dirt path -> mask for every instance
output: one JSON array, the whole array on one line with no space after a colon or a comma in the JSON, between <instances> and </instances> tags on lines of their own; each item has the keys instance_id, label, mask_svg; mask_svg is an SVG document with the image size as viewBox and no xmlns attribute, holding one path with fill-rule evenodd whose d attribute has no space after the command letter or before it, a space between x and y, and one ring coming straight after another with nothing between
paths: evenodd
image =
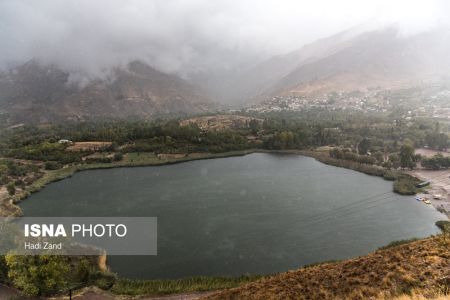
<instances>
[{"instance_id":1,"label":"dirt path","mask_svg":"<svg viewBox=\"0 0 450 300\"><path fill-rule=\"evenodd\" d=\"M12 299L17 300L43 300L38 298L32 297L24 297L22 296L20 291L14 288L6 286L7 285L0 284L0 300L8 300Z\"/></svg>"},{"instance_id":2,"label":"dirt path","mask_svg":"<svg viewBox=\"0 0 450 300\"><path fill-rule=\"evenodd\" d=\"M72 297L73 300L191 300L200 299L201 297L208 296L214 292L200 292L186 293L174 295L170 295L157 297L137 297L117 296L105 291L99 289L94 287L89 287L79 293L79 294ZM58 298L51 298L48 300L65 299L69 299L69 297L62 297Z\"/></svg>"}]
</instances>

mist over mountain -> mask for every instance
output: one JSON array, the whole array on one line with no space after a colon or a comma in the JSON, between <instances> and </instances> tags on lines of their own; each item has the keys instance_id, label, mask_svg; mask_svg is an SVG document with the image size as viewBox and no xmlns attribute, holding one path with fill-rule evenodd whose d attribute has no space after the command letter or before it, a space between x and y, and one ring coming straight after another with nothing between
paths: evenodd
<instances>
[{"instance_id":1,"label":"mist over mountain","mask_svg":"<svg viewBox=\"0 0 450 300\"><path fill-rule=\"evenodd\" d=\"M360 33L355 35L348 31L317 41L287 55L275 57L260 64L243 74L236 82L240 84L243 97L261 99L277 95L292 94L306 96L322 94L333 92L359 90L363 91L371 88L382 89L392 89L448 82L450 67L450 30L446 28L439 28L409 36L401 36L397 27L393 26L384 29Z\"/></svg>"},{"instance_id":2,"label":"mist over mountain","mask_svg":"<svg viewBox=\"0 0 450 300\"><path fill-rule=\"evenodd\" d=\"M71 120L83 120L97 118L115 118L138 117L148 118L153 116L173 114L198 113L213 109L215 107L208 96L199 88L174 75L168 75L137 61L130 63L126 68L120 67L116 68L108 78L94 80L83 86L69 81L69 74L60 70L57 66L45 65L33 60L18 67L0 74L0 109L9 122L34 122L43 123L52 121Z\"/></svg>"},{"instance_id":3,"label":"mist over mountain","mask_svg":"<svg viewBox=\"0 0 450 300\"><path fill-rule=\"evenodd\" d=\"M274 0L215 1L199 0L134 0L125 2L117 0L38 1L16 0L0 0L0 110L12 120L25 120L83 119L90 117L121 117L134 116L147 117L169 113L195 113L209 110L211 102L219 102L230 107L240 107L278 95L318 95L336 91L366 90L373 87L384 89L413 86L446 80L449 66L449 2L444 0L420 1L371 1L344 0L337 2L322 0L311 2L291 0L278 1Z\"/></svg>"}]
</instances>

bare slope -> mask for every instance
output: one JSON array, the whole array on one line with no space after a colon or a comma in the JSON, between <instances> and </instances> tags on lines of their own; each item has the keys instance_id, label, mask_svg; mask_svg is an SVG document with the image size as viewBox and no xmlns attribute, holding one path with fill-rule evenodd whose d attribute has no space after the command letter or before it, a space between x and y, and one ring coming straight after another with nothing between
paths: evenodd
<instances>
[{"instance_id":1,"label":"bare slope","mask_svg":"<svg viewBox=\"0 0 450 300\"><path fill-rule=\"evenodd\" d=\"M351 30L326 38L317 41L291 53L272 58L248 70L236 79L236 91L240 91L242 98L262 100L278 95L294 94L308 96L322 95L334 91L347 91L377 89L406 88L449 80L448 71L450 67L450 57L446 54L450 52L450 30L441 28L412 35L403 35L395 26L373 31Z\"/></svg>"},{"instance_id":2,"label":"bare slope","mask_svg":"<svg viewBox=\"0 0 450 300\"><path fill-rule=\"evenodd\" d=\"M27 63L0 75L0 110L8 116L10 122L45 122L59 120L79 120L103 117L117 117L121 118L131 116L148 117L160 114L187 113L195 113L204 111L212 106L208 98L201 90L178 77L160 72L142 63L132 62L125 68L117 68L109 79L92 81L84 86L70 83L68 74L52 66L45 66L33 61Z\"/></svg>"},{"instance_id":3,"label":"bare slope","mask_svg":"<svg viewBox=\"0 0 450 300\"><path fill-rule=\"evenodd\" d=\"M236 288L215 293L206 299L375 299L384 295L388 297L400 295L414 291L430 297L450 290L450 245L447 236L447 243L441 237L434 237L395 247L377 251L369 255L335 263L327 263L284 273Z\"/></svg>"}]
</instances>

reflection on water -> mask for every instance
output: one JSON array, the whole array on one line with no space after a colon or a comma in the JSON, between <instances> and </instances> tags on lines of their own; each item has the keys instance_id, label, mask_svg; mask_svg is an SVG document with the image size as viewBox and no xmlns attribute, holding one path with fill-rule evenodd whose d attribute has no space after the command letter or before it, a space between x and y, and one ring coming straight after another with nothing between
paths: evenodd
<instances>
[{"instance_id":1,"label":"reflection on water","mask_svg":"<svg viewBox=\"0 0 450 300\"><path fill-rule=\"evenodd\" d=\"M200 275L238 275L246 273L273 273L297 268L302 265L325 260L340 259L367 253L393 240L427 236L437 232L434 222L442 218L442 214L410 197L400 196L392 193L392 182L349 170L325 165L310 158L294 155L252 154L247 156L189 162L180 164L156 167L124 168L81 172L66 180L54 183L32 196L21 204L26 216L158 216L158 257L109 257L109 264L120 276L146 278L173 278Z\"/></svg>"}]
</instances>

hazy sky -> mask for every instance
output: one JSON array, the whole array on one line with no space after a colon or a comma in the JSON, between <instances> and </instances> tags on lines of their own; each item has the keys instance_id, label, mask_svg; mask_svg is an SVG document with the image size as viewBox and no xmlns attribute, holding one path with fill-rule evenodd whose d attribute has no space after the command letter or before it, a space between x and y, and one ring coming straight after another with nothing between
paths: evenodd
<instances>
[{"instance_id":1,"label":"hazy sky","mask_svg":"<svg viewBox=\"0 0 450 300\"><path fill-rule=\"evenodd\" d=\"M0 0L0 66L4 67L10 64L35 58L48 63L53 63L72 73L75 79L100 76L110 71L111 67L126 63L135 59L143 60L164 71L178 73L182 75L213 68L233 68L247 61L255 61L276 54L288 52L316 39L356 26L375 28L396 22L406 35L445 24L450 17L450 1L378 0L369 1L359 0L316 0L310 1L288 0L90 0Z\"/></svg>"}]
</instances>

